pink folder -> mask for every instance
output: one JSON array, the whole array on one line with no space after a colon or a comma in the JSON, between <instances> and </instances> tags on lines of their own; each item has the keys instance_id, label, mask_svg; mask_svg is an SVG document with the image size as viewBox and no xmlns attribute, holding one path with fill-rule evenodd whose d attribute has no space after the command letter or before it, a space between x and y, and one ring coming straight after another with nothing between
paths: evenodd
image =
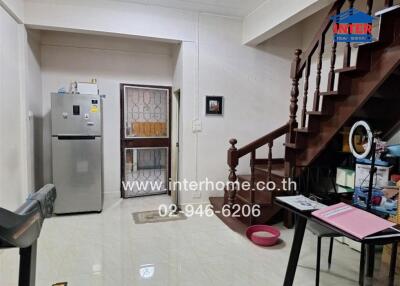
<instances>
[{"instance_id":1,"label":"pink folder","mask_svg":"<svg viewBox=\"0 0 400 286\"><path fill-rule=\"evenodd\" d=\"M360 239L362 239L368 236L379 232L389 228L395 225L395 224L367 212L344 203L339 203L313 212L312 215L323 221L324 221Z\"/></svg>"}]
</instances>

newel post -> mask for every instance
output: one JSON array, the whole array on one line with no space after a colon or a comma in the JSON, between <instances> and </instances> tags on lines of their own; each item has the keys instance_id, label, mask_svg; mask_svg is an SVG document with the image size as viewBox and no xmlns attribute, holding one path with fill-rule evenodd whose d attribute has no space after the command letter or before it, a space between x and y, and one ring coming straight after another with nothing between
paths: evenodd
<instances>
[{"instance_id":1,"label":"newel post","mask_svg":"<svg viewBox=\"0 0 400 286\"><path fill-rule=\"evenodd\" d=\"M290 100L290 113L288 125L289 125L288 129L288 133L286 135L286 143L295 143L296 137L294 129L298 127L298 123L296 119L298 107L299 87L299 83L300 75L299 70L300 60L300 56L303 50L296 49L294 53L295 57L292 63L290 76L292 80L292 84ZM291 172L291 170L295 164L295 154L293 150L289 150L286 147L285 156L285 161L284 165L285 171L285 175L288 176Z\"/></svg>"},{"instance_id":2,"label":"newel post","mask_svg":"<svg viewBox=\"0 0 400 286\"><path fill-rule=\"evenodd\" d=\"M289 133L287 138L287 142L290 143L294 143L295 137L294 133L294 129L298 127L298 124L296 119L298 107L299 85L299 78L300 80L299 72L300 56L302 52L302 50L300 49L296 49L294 55L295 53L295 57L292 63L291 68L291 72L290 76L292 80L292 84L290 102L290 106L289 129Z\"/></svg>"},{"instance_id":3,"label":"newel post","mask_svg":"<svg viewBox=\"0 0 400 286\"><path fill-rule=\"evenodd\" d=\"M231 184L227 186L228 198L228 203L231 207L233 205L236 193L236 189L235 182L237 181L236 168L238 164L238 151L235 145L237 144L237 140L235 139L230 139L229 142L231 146L228 150L228 160L227 162L229 166L229 174L228 179Z\"/></svg>"}]
</instances>

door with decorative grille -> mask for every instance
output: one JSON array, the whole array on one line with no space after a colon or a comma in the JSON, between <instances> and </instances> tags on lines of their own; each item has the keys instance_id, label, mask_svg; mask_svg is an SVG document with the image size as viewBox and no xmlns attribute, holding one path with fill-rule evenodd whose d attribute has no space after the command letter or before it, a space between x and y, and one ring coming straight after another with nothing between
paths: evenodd
<instances>
[{"instance_id":1,"label":"door with decorative grille","mask_svg":"<svg viewBox=\"0 0 400 286\"><path fill-rule=\"evenodd\" d=\"M161 86L147 86L139 85L121 84L121 196L125 198L169 193L170 163L170 146L171 142L170 137L170 112L171 106L170 101L171 87Z\"/></svg>"}]
</instances>

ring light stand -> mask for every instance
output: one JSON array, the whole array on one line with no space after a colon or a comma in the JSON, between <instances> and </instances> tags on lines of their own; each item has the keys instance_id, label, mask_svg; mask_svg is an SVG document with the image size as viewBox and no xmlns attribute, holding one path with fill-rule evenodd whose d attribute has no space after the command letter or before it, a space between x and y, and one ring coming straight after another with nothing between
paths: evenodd
<instances>
[{"instance_id":1,"label":"ring light stand","mask_svg":"<svg viewBox=\"0 0 400 286\"><path fill-rule=\"evenodd\" d=\"M373 178L377 170L375 166L376 154L376 149L375 134L371 130L369 124L365 121L357 121L352 127L350 131L349 138L349 143L350 149L353 155L358 159L364 159L371 155L371 165L370 169L369 176L368 194L366 204L366 210L369 211L371 210L372 200ZM367 142L364 144L365 150L362 154L358 153L354 145L354 138L355 132L357 128L363 128L366 132L367 138Z\"/></svg>"}]
</instances>

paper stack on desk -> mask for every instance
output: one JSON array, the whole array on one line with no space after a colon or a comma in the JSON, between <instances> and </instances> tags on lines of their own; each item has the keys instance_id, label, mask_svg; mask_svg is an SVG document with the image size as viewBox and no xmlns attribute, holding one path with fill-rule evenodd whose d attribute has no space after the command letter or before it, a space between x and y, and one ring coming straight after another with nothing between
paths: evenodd
<instances>
[{"instance_id":1,"label":"paper stack on desk","mask_svg":"<svg viewBox=\"0 0 400 286\"><path fill-rule=\"evenodd\" d=\"M320 209L325 207L327 206L316 201L306 197L302 195L298 195L296 196L284 196L276 197L276 199L293 207L301 211L311 211Z\"/></svg>"},{"instance_id":2,"label":"paper stack on desk","mask_svg":"<svg viewBox=\"0 0 400 286\"><path fill-rule=\"evenodd\" d=\"M381 231L385 230L394 226L395 224L388 221L372 214L344 203L339 203L313 212L312 215L323 221L360 239L362 239L370 235L375 234Z\"/></svg>"}]
</instances>

